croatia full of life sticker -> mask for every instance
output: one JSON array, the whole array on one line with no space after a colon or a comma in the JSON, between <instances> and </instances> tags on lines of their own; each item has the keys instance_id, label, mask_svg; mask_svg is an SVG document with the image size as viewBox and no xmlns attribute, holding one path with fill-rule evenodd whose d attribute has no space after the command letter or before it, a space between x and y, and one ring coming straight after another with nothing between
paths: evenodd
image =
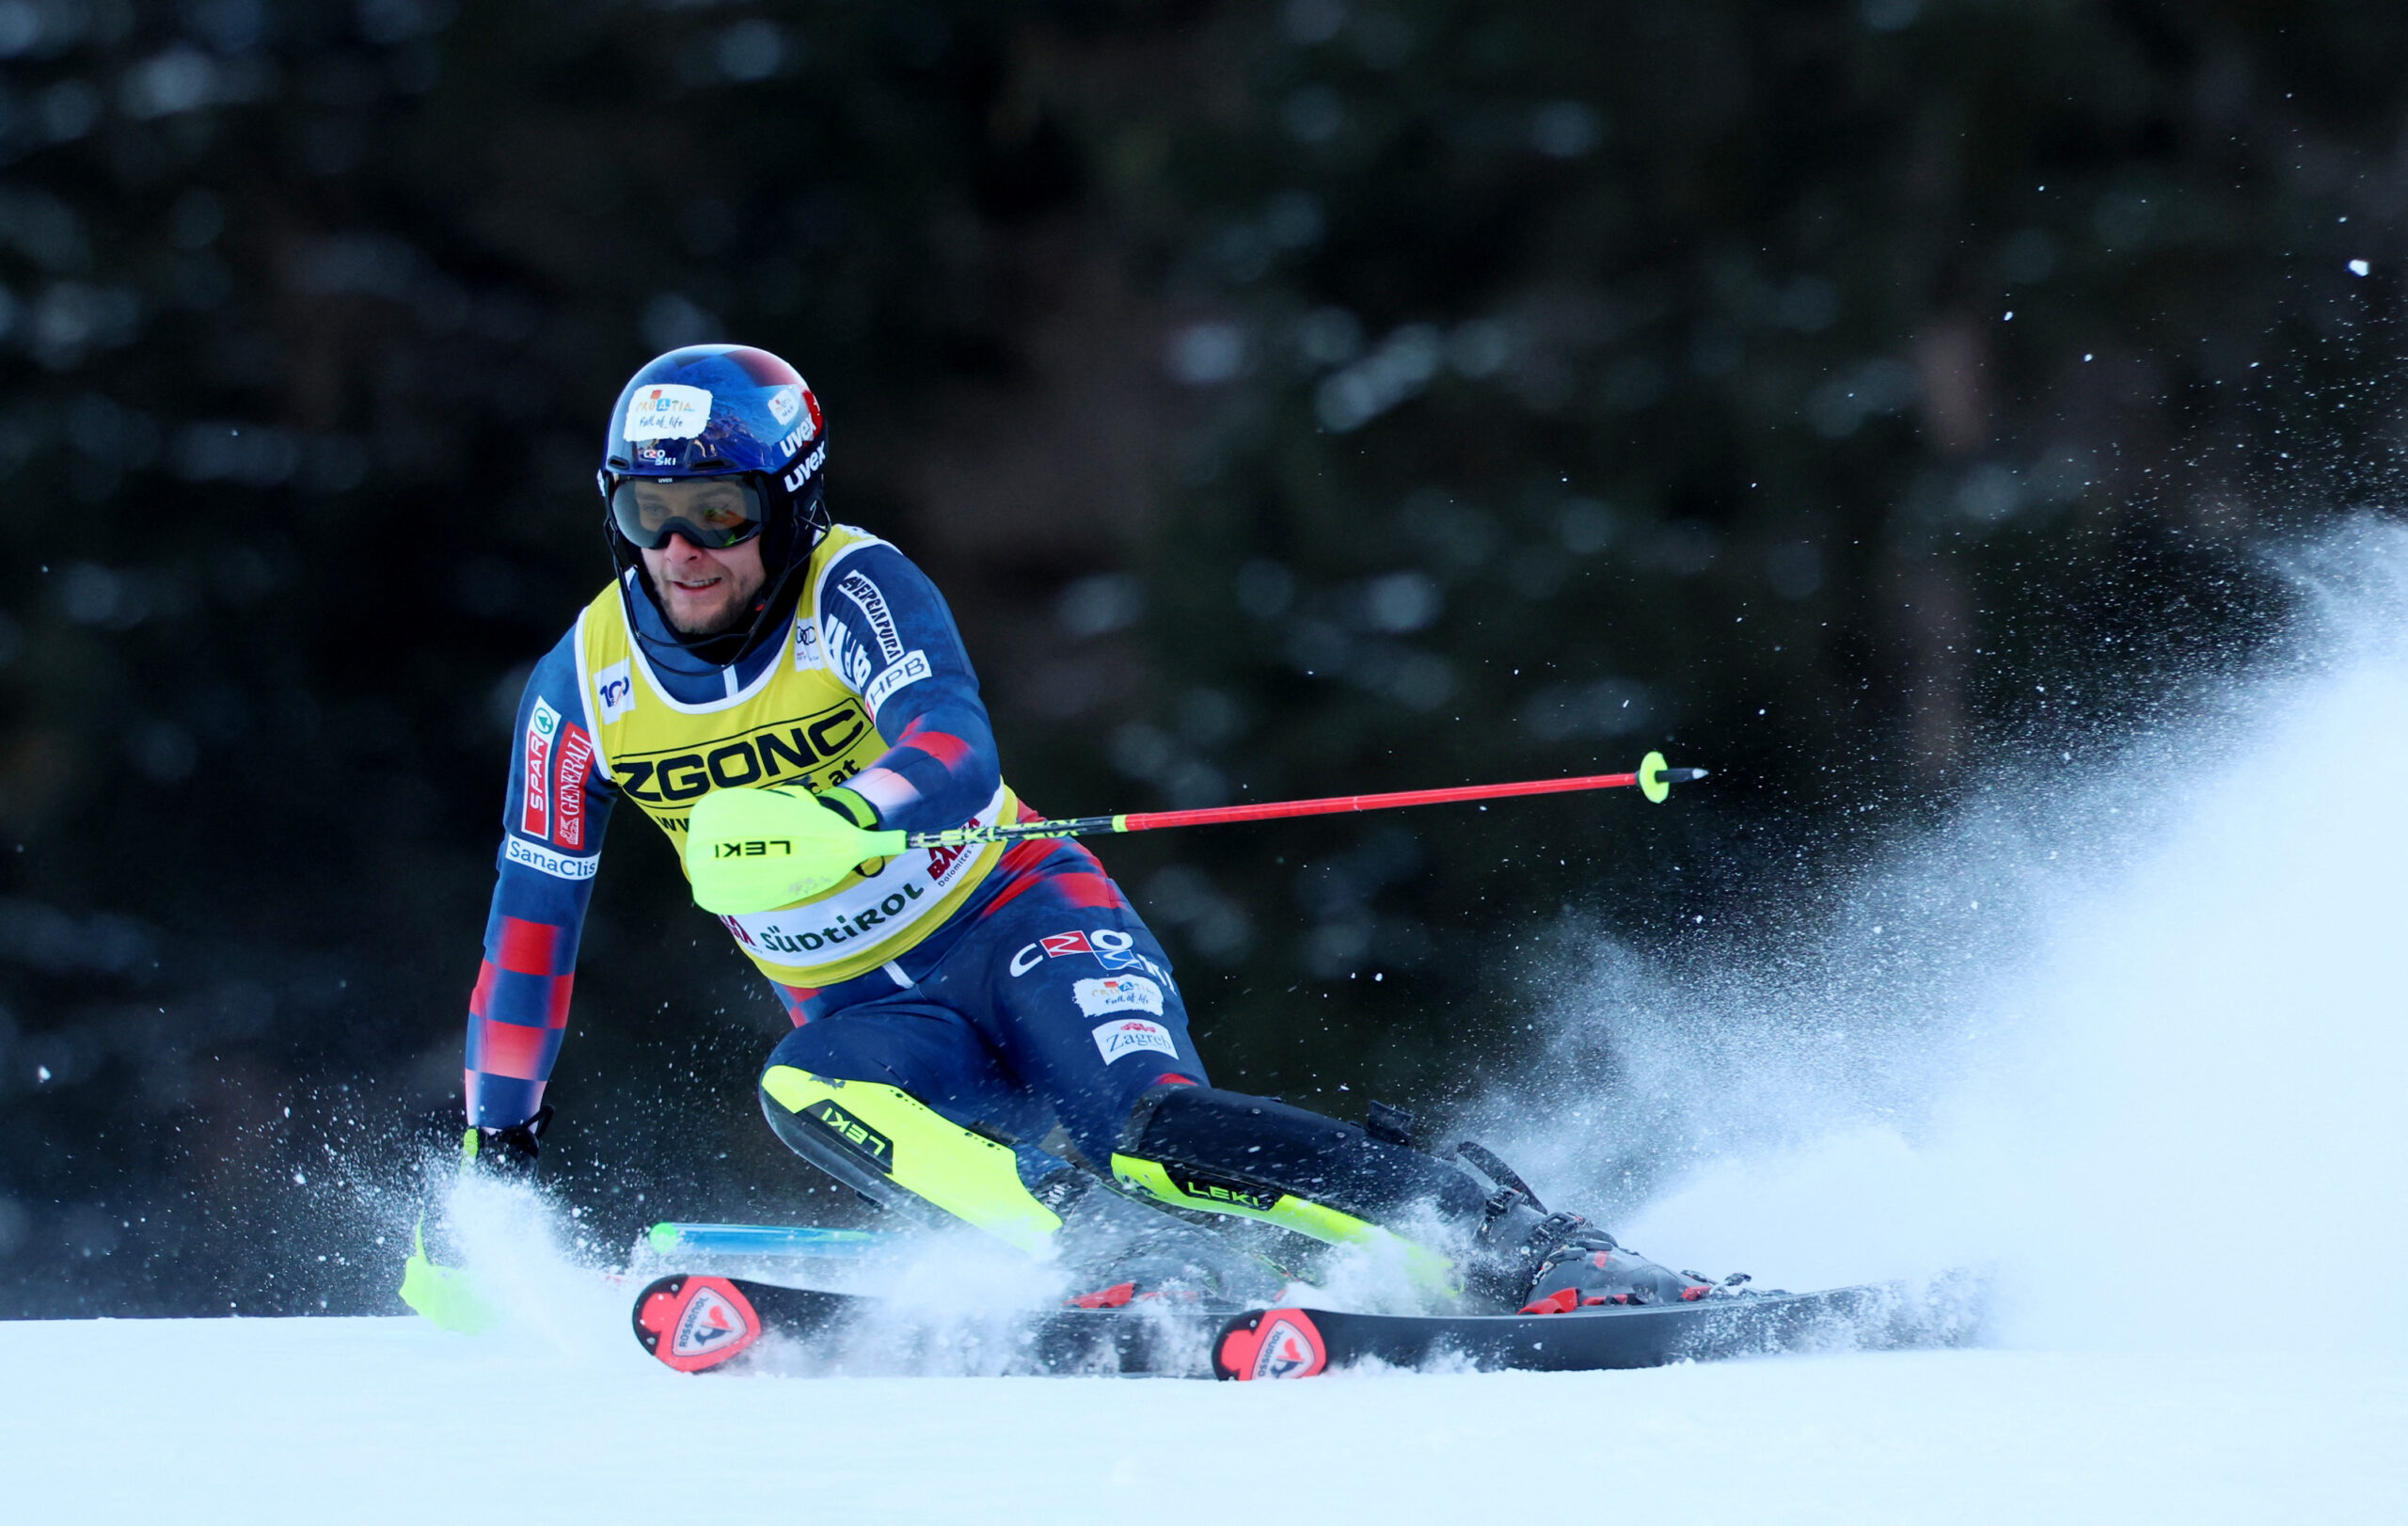
<instances>
[{"instance_id":1,"label":"croatia full of life sticker","mask_svg":"<svg viewBox=\"0 0 2408 1526\"><path fill-rule=\"evenodd\" d=\"M707 389L677 384L660 384L639 388L630 400L623 426L623 436L630 441L697 437L704 430L711 412L712 395Z\"/></svg>"}]
</instances>

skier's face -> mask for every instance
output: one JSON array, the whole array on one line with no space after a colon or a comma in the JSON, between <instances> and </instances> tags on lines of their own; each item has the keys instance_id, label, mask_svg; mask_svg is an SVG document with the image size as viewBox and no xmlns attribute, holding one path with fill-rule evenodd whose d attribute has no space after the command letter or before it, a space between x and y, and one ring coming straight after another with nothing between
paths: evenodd
<instances>
[{"instance_id":1,"label":"skier's face","mask_svg":"<svg viewBox=\"0 0 2408 1526\"><path fill-rule=\"evenodd\" d=\"M696 547L681 533L671 533L660 547L640 551L671 625L683 636L711 635L732 629L741 622L766 580L759 535L716 551Z\"/></svg>"}]
</instances>

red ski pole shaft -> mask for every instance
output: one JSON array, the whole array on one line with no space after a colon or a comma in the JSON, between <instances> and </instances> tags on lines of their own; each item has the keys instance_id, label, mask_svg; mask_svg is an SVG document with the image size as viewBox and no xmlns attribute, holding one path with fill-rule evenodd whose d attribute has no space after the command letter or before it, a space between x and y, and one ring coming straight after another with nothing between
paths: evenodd
<instances>
[{"instance_id":1,"label":"red ski pole shaft","mask_svg":"<svg viewBox=\"0 0 2408 1526\"><path fill-rule=\"evenodd\" d=\"M1285 819L1526 796L1636 787L1658 803L1668 795L1670 786L1704 778L1706 770L1667 767L1660 754L1650 753L1637 771L1630 772L1179 810L1034 821L911 835L911 847L954 846L967 843L1130 833L1177 827Z\"/></svg>"},{"instance_id":2,"label":"red ski pole shaft","mask_svg":"<svg viewBox=\"0 0 2408 1526\"><path fill-rule=\"evenodd\" d=\"M1121 831L1133 832L1176 827L1337 814L1523 796L1636 787L1640 779L1636 771L1611 774L1382 793L1180 810L1127 814Z\"/></svg>"}]
</instances>

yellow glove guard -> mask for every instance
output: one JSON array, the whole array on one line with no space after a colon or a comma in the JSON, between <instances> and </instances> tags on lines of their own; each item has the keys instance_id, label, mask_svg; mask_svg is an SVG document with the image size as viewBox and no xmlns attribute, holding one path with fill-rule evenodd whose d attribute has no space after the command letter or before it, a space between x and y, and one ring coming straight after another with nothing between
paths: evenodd
<instances>
[{"instance_id":1,"label":"yellow glove guard","mask_svg":"<svg viewBox=\"0 0 2408 1526\"><path fill-rule=\"evenodd\" d=\"M901 831L864 831L823 805L809 792L796 787L732 787L710 792L694 804L685 846L685 865L697 904L716 914L760 913L790 905L837 885L864 862L891 857L905 850L907 835Z\"/></svg>"}]
</instances>

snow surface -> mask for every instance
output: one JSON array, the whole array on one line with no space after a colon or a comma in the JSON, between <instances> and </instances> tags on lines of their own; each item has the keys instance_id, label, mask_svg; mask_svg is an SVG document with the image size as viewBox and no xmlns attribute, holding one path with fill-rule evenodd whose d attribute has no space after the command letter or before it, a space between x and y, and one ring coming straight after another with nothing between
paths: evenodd
<instances>
[{"instance_id":1,"label":"snow surface","mask_svg":"<svg viewBox=\"0 0 2408 1526\"><path fill-rule=\"evenodd\" d=\"M2115 1357L1997 1350L1766 1360L1598 1375L1383 1375L1286 1384L1023 1378L688 1379L656 1367L626 1338L589 1351L448 1335L414 1320L331 1319L26 1323L0 1327L0 1361L14 1375L0 1402L8 1518L18 1521L801 1522L1548 1521L1601 1517L1638 1522L2398 1522L2407 1492L2408 1390L2392 1360L2350 1357Z\"/></svg>"},{"instance_id":2,"label":"snow surface","mask_svg":"<svg viewBox=\"0 0 2408 1526\"><path fill-rule=\"evenodd\" d=\"M1177 1521L1212 1518L1925 1522L2408 1521L2408 532L2372 525L2302 556L2302 633L2251 676L2184 695L2189 720L2110 750L2052 754L1835 894L1831 931L1784 955L1640 962L1602 941L1532 975L1563 1087L1498 1094L1481 1127L1551 1200L1611 1205L1623 1179L1652 1184L1611 1226L1658 1258L1799 1288L1978 1265L1994 1279L1996 1315L1985 1349L1778 1359L1603 1375L1359 1374L1286 1385L939 1375L680 1378L645 1359L626 1333L626 1297L550 1247L575 1232L510 1197L456 1197L452 1231L515 1323L473 1340L400 1318L0 1324L0 1463L9 1520L552 1520ZM932 1268L938 1283L1010 1291L1008 1276Z\"/></svg>"}]
</instances>

